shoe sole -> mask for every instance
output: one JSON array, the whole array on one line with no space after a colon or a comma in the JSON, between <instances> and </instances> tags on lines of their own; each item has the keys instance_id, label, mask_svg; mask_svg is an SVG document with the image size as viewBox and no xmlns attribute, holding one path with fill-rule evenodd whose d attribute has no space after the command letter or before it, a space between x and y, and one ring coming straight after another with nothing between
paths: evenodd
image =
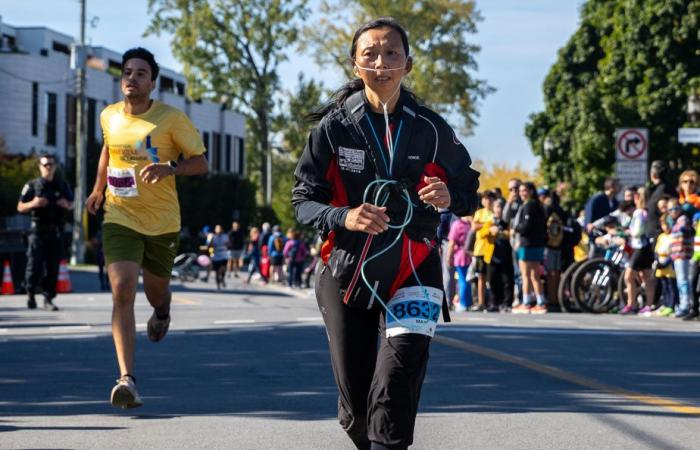
<instances>
[{"instance_id":1,"label":"shoe sole","mask_svg":"<svg viewBox=\"0 0 700 450\"><path fill-rule=\"evenodd\" d=\"M112 392L111 401L112 406L123 409L130 409L142 406L143 402L137 402L134 396L125 386L119 386Z\"/></svg>"},{"instance_id":2,"label":"shoe sole","mask_svg":"<svg viewBox=\"0 0 700 450\"><path fill-rule=\"evenodd\" d=\"M162 331L158 332L154 329L155 327L151 325L151 321L150 318L147 327L147 334L150 341L156 343L161 341L167 334L170 324L169 320Z\"/></svg>"}]
</instances>

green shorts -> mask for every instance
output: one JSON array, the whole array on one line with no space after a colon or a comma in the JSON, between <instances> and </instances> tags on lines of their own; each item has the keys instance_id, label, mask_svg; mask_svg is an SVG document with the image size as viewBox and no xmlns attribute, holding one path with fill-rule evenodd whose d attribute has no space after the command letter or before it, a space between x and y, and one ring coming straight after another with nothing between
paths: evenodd
<instances>
[{"instance_id":1,"label":"green shorts","mask_svg":"<svg viewBox=\"0 0 700 450\"><path fill-rule=\"evenodd\" d=\"M173 265L179 246L179 233L170 233L154 236L145 235L124 226L113 223L104 223L103 228L103 248L106 266L114 262L127 261L135 262L154 275L161 277L170 277Z\"/></svg>"}]
</instances>

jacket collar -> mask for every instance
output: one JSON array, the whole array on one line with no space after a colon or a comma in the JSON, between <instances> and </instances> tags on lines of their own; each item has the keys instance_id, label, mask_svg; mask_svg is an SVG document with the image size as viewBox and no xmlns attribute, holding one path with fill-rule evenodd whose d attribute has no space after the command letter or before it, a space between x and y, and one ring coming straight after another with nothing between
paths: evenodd
<instances>
[{"instance_id":1,"label":"jacket collar","mask_svg":"<svg viewBox=\"0 0 700 450\"><path fill-rule=\"evenodd\" d=\"M349 127L353 132L354 138L369 151L371 160L379 177L387 179L393 178L393 175L400 173L406 161L408 147L413 135L413 123L417 115L418 105L409 94L402 90L394 112L399 114L398 126L394 140L395 150L394 148L393 162L390 167L386 149L383 143L384 130L375 130L371 116L372 112L363 89L353 94L346 99L344 106L346 114L353 126Z\"/></svg>"}]
</instances>

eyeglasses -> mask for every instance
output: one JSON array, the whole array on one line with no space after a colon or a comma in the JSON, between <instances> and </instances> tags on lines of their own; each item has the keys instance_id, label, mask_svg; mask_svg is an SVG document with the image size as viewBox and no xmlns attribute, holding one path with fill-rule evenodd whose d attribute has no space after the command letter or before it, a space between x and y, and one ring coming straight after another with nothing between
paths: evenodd
<instances>
[{"instance_id":1,"label":"eyeglasses","mask_svg":"<svg viewBox=\"0 0 700 450\"><path fill-rule=\"evenodd\" d=\"M50 168L54 166L54 163L45 163L43 164L39 164L42 166L46 168Z\"/></svg>"},{"instance_id":2,"label":"eyeglasses","mask_svg":"<svg viewBox=\"0 0 700 450\"><path fill-rule=\"evenodd\" d=\"M513 187L509 187L508 190L511 191L516 191L518 190L518 186L511 186Z\"/></svg>"}]
</instances>

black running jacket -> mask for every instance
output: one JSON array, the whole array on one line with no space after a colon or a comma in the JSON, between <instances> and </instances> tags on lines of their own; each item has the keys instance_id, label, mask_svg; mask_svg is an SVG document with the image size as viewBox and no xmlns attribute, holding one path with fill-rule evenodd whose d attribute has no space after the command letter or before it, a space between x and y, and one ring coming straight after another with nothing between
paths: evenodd
<instances>
[{"instance_id":1,"label":"black running jacket","mask_svg":"<svg viewBox=\"0 0 700 450\"><path fill-rule=\"evenodd\" d=\"M324 241L321 254L325 270L330 269L339 283L345 304L371 309L376 303L360 276L361 265L367 258L388 246L397 236L398 231L391 229L376 236L347 230L343 226L348 210L362 204L365 188L375 179L390 179L399 181L410 193L414 209L413 219L392 249L367 265L365 273L385 301L412 275L413 270L425 262L434 266L434 270L441 271L434 240L440 216L435 208L422 202L416 192L424 186L423 176L438 176L447 184L451 197L450 211L459 216L471 215L477 207L478 173L470 167L471 159L467 151L441 116L415 101L410 93L402 90L395 112L395 126L392 134L395 150L393 158L388 158L388 150L384 139L385 129L372 122L371 111L363 90L350 95L343 105L330 111L311 132L307 144L295 170L296 182L292 192L292 200L299 223L312 225L320 231ZM403 223L407 205L399 188L394 188L386 205L391 225ZM432 286L442 290L442 285Z\"/></svg>"}]
</instances>

